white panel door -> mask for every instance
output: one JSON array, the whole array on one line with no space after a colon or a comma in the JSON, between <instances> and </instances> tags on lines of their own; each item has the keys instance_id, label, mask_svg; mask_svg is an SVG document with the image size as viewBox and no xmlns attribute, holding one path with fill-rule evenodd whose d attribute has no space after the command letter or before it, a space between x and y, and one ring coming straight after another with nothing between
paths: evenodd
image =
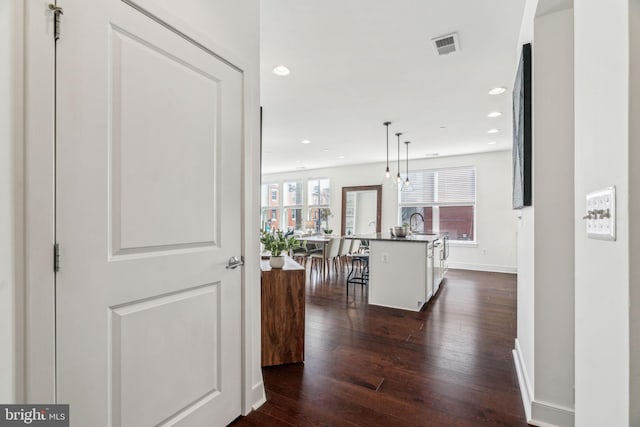
<instances>
[{"instance_id":1,"label":"white panel door","mask_svg":"<svg viewBox=\"0 0 640 427\"><path fill-rule=\"evenodd\" d=\"M151 14L117 0L58 0L63 9L61 38L57 43L57 92L56 237L61 249L61 267L56 280L56 368L57 402L70 404L71 425L140 427L160 425L205 426L225 425L241 413L241 270L224 269L230 256L241 256L241 208L242 74L202 43L188 37Z\"/></svg>"}]
</instances>

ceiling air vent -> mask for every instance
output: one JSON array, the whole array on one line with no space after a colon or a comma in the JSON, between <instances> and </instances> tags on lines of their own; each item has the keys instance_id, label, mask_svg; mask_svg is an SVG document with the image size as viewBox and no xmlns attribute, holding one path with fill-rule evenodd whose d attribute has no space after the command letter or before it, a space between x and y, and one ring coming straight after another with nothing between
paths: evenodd
<instances>
[{"instance_id":1,"label":"ceiling air vent","mask_svg":"<svg viewBox=\"0 0 640 427\"><path fill-rule=\"evenodd\" d=\"M434 38L432 40L434 44L434 49L438 55L446 55L460 50L459 44L458 37L457 33L452 33L450 34Z\"/></svg>"}]
</instances>

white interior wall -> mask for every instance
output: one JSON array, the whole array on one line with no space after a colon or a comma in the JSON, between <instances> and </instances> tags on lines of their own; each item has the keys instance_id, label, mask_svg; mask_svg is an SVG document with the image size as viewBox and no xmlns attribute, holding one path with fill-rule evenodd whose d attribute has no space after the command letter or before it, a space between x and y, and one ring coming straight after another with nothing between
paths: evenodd
<instances>
[{"instance_id":1,"label":"white interior wall","mask_svg":"<svg viewBox=\"0 0 640 427\"><path fill-rule=\"evenodd\" d=\"M630 249L630 352L629 358L631 363L630 384L630 425L640 425L640 222L636 220L629 223ZM637 77L640 73L640 1L631 1L629 5L630 47L630 83L629 118L640 118L640 81ZM636 167L640 164L640 120L629 119L629 181L630 185L629 202L630 209L629 218L640 218L640 168Z\"/></svg>"},{"instance_id":2,"label":"white interior wall","mask_svg":"<svg viewBox=\"0 0 640 427\"><path fill-rule=\"evenodd\" d=\"M525 410L530 423L538 425L574 426L573 402L574 330L574 260L573 217L574 193L573 172L574 154L573 139L573 45L572 10L536 0L527 3L536 7L532 11L545 10L545 16L526 15L521 32L521 44L532 42L533 88L533 205L520 210L518 229L518 328L514 354Z\"/></svg>"},{"instance_id":3,"label":"white interior wall","mask_svg":"<svg viewBox=\"0 0 640 427\"><path fill-rule=\"evenodd\" d=\"M24 292L24 277L23 200L24 195L23 166L23 74L22 52L23 44L23 29L22 2L18 0L0 0L0 208L0 343L0 403L22 402L24 395L24 328L23 316Z\"/></svg>"},{"instance_id":4,"label":"white interior wall","mask_svg":"<svg viewBox=\"0 0 640 427\"><path fill-rule=\"evenodd\" d=\"M534 129L533 152L534 206L534 315L535 383L531 415L533 420L558 425L573 425L574 347L574 183L573 38L573 9L536 17L534 25L533 61L533 123Z\"/></svg>"},{"instance_id":5,"label":"white interior wall","mask_svg":"<svg viewBox=\"0 0 640 427\"><path fill-rule=\"evenodd\" d=\"M450 250L449 267L490 271L515 272L516 258L515 215L511 206L511 151L499 151L479 154L428 159L409 160L410 170L464 166L476 166L477 179L476 244L452 244ZM382 182L385 166L381 163L299 171L264 175L263 182L282 181L292 179L318 178L329 177L331 181L331 211L337 214L331 221L332 229L340 230L341 190L344 186L377 185ZM397 188L384 186L382 198L382 231L398 224Z\"/></svg>"},{"instance_id":6,"label":"white interior wall","mask_svg":"<svg viewBox=\"0 0 640 427\"><path fill-rule=\"evenodd\" d=\"M607 1L586 0L574 2L575 42L575 215L577 219L585 213L585 195L592 191L615 185L617 197L617 241L586 239L583 221L576 221L575 242L575 396L576 426L630 426L629 341L629 294L629 95L629 0ZM633 191L638 191L638 184L634 183Z\"/></svg>"},{"instance_id":7,"label":"white interior wall","mask_svg":"<svg viewBox=\"0 0 640 427\"><path fill-rule=\"evenodd\" d=\"M530 402L533 398L533 390L535 386L535 316L534 271L535 199L532 206L523 208L516 212L517 218L517 337L515 341L514 356L527 416L529 419L531 410ZM520 58L522 45L533 41L534 33L534 19L539 0L525 0L525 4L517 48L514 54L514 62L518 62ZM535 192L535 181L532 188Z\"/></svg>"},{"instance_id":8,"label":"white interior wall","mask_svg":"<svg viewBox=\"0 0 640 427\"><path fill-rule=\"evenodd\" d=\"M535 294L534 245L535 237L534 229L535 210L533 206L522 209L518 214L517 239L517 336L515 342L515 363L519 370L521 392L522 392L528 418L530 415L530 403L534 396L533 392L535 387Z\"/></svg>"},{"instance_id":9,"label":"white interior wall","mask_svg":"<svg viewBox=\"0 0 640 427\"><path fill-rule=\"evenodd\" d=\"M518 333L515 356L527 418L531 424L569 426L573 425L574 316L573 311L574 264L573 219L574 190L573 186L573 11L569 9L534 18L533 49L533 206L521 210L518 234Z\"/></svg>"},{"instance_id":10,"label":"white interior wall","mask_svg":"<svg viewBox=\"0 0 640 427\"><path fill-rule=\"evenodd\" d=\"M13 235L14 225L13 204L13 184L14 180L13 159L14 142L11 133L11 104L12 100L11 91L11 68L12 64L11 41L12 37L11 14L11 5L9 0L0 0L0 208L0 344L0 402L7 403L15 401L16 373L16 364L15 355L16 351L15 334L15 281Z\"/></svg>"}]
</instances>

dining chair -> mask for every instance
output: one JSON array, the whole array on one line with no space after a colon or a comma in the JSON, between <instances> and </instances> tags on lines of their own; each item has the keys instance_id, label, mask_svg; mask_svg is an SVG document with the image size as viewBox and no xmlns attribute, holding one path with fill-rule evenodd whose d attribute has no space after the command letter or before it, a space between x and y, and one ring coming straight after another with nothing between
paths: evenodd
<instances>
[{"instance_id":1,"label":"dining chair","mask_svg":"<svg viewBox=\"0 0 640 427\"><path fill-rule=\"evenodd\" d=\"M324 252L312 252L309 256L312 262L311 267L312 270L314 266L319 260L323 268L323 273L325 268L330 271L329 261L333 260L335 269L337 274L337 266L335 266L335 259L339 253L340 237L333 237L327 242Z\"/></svg>"},{"instance_id":2,"label":"dining chair","mask_svg":"<svg viewBox=\"0 0 640 427\"><path fill-rule=\"evenodd\" d=\"M351 241L351 245L349 250L349 254L355 254L359 253L359 251L361 244L361 240L359 239L352 239Z\"/></svg>"},{"instance_id":3,"label":"dining chair","mask_svg":"<svg viewBox=\"0 0 640 427\"><path fill-rule=\"evenodd\" d=\"M300 248L294 249L293 248L292 253L291 255L294 260L302 265L306 267L307 260L309 256L309 250L307 242L302 242L302 246Z\"/></svg>"},{"instance_id":4,"label":"dining chair","mask_svg":"<svg viewBox=\"0 0 640 427\"><path fill-rule=\"evenodd\" d=\"M345 264L347 261L347 255L349 254L351 245L351 239L345 239L344 236L341 240L340 250L339 251L338 258L341 265L342 270L343 269Z\"/></svg>"},{"instance_id":5,"label":"dining chair","mask_svg":"<svg viewBox=\"0 0 640 427\"><path fill-rule=\"evenodd\" d=\"M327 249L327 259L333 263L334 269L337 275L338 273L339 254L340 252L341 246L343 243L344 238L340 237L332 237L329 244L333 243L332 247Z\"/></svg>"}]
</instances>

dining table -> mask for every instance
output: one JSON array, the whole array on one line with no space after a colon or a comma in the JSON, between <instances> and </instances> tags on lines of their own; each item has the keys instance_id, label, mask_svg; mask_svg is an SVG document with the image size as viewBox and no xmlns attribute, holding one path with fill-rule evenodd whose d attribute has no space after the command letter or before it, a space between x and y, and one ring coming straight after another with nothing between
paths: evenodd
<instances>
[{"instance_id":1,"label":"dining table","mask_svg":"<svg viewBox=\"0 0 640 427\"><path fill-rule=\"evenodd\" d=\"M296 239L302 242L309 243L322 244L322 279L324 280L326 275L325 273L326 253L326 249L327 245L333 236L323 235L311 235L307 236L296 236Z\"/></svg>"}]
</instances>

